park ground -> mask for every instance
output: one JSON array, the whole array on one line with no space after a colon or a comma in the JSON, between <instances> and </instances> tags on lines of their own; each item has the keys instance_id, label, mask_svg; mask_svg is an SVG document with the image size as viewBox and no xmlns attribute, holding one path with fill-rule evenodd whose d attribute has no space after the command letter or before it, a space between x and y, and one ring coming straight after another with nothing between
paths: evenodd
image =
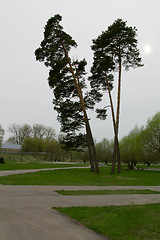
<instances>
[{"instance_id":1,"label":"park ground","mask_svg":"<svg viewBox=\"0 0 160 240\"><path fill-rule=\"evenodd\" d=\"M123 170L121 174L110 175L109 168L105 167L100 168L100 174L98 175L91 173L89 168L78 169L47 170L45 165L46 170L22 174L4 176L0 177L0 184L1 197L0 201L1 221L0 228L2 240L19 239L62 239L96 239L127 240L138 239L150 239L154 240L159 239L160 219L159 221L160 205L160 171L137 170L129 171ZM82 190L88 191L87 195L70 195L71 193L67 193L69 189L75 191L80 190L79 194L83 194ZM91 190L112 190L112 193L92 193ZM82 224L95 231L86 230L81 224ZM63 190L67 195L60 194L57 190ZM127 193L128 189L137 190L136 192ZM0 175L12 169L0 171ZM79 224L71 219L70 217L81 223ZM115 190L123 191L115 194ZM153 192L138 192L144 190ZM11 239L8 234L13 234ZM58 166L54 165L56 167L61 167L60 163ZM66 213L70 218L66 217ZM69 167L67 165L62 167Z\"/></svg>"}]
</instances>

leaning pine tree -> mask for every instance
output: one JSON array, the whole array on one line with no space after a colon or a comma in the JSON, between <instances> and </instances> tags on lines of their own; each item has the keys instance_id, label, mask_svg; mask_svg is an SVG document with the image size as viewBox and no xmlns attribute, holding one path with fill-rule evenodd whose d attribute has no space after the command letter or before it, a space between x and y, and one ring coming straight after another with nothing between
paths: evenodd
<instances>
[{"instance_id":1,"label":"leaning pine tree","mask_svg":"<svg viewBox=\"0 0 160 240\"><path fill-rule=\"evenodd\" d=\"M71 157L72 155L72 151L83 151L83 150L86 146L87 139L86 138L86 134L79 133L84 127L84 120L83 113L80 102L78 98L77 93L73 79L71 74L69 68L63 72L63 76L61 76L61 83L63 83L63 85L59 84L58 86L54 86L54 95L55 97L53 101L54 107L58 114L58 122L59 120L61 127L61 131L66 135L63 135L63 137L60 142L65 150L70 152ZM76 71L76 75L78 74L81 85L81 89L82 89L86 87L84 79L86 62L85 60L79 61L77 60L72 62L73 67L74 65L74 70ZM50 73L49 81L49 85L53 88L54 82L54 80L56 76L52 70ZM94 166L91 161L91 166L93 170ZM86 102L86 97L84 97L85 105L86 107ZM64 91L61 91L62 87L64 88ZM88 104L91 106L92 108L92 104Z\"/></svg>"},{"instance_id":2,"label":"leaning pine tree","mask_svg":"<svg viewBox=\"0 0 160 240\"><path fill-rule=\"evenodd\" d=\"M49 19L45 27L44 38L39 48L35 52L36 60L44 62L45 66L50 68L48 81L50 86L53 90L54 96L53 102L56 109L58 113L58 120L60 121L61 125L65 132L69 132L73 131L74 135L84 124L86 129L87 142L90 162L92 171L99 172L99 170L94 142L86 110L90 107L93 107L93 102L89 100L87 103L87 97L83 96L82 90L84 86L84 76L85 60L72 62L69 56L69 53L72 47L76 47L77 45L70 35L64 32L63 27L59 24L62 19L61 15L56 15ZM77 96L79 100L77 102Z\"/></svg>"},{"instance_id":3,"label":"leaning pine tree","mask_svg":"<svg viewBox=\"0 0 160 240\"><path fill-rule=\"evenodd\" d=\"M117 19L113 24L109 26L107 30L101 34L98 38L93 40L92 50L94 51L94 60L93 65L91 70L92 74L90 78L92 88L95 83L102 85L106 85L108 90L111 108L114 131L114 145L112 165L112 173L116 172L115 171L115 167L116 159L118 162L118 173L120 173L121 167L119 145L118 137L119 127L120 105L121 88L122 70L123 66L125 70L129 70L130 68L134 68L143 66L137 46L138 42L136 38L137 34L137 29L134 27L128 27L122 19ZM117 104L117 109L115 114L111 92L111 88L109 83L111 83L110 78L114 71L118 71L118 81ZM104 115L104 110L102 112Z\"/></svg>"}]
</instances>

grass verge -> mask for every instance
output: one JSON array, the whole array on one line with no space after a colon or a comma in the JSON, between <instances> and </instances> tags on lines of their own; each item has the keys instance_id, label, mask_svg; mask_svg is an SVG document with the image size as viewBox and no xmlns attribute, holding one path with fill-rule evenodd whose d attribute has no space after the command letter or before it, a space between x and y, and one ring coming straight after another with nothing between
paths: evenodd
<instances>
[{"instance_id":1,"label":"grass verge","mask_svg":"<svg viewBox=\"0 0 160 240\"><path fill-rule=\"evenodd\" d=\"M149 205L142 205L122 206L88 207L83 207L61 208L53 208L60 212L69 216L89 228L102 235L103 235L111 240L140 240L144 239L149 240L156 240L160 239L160 204L151 204Z\"/></svg>"},{"instance_id":2,"label":"grass verge","mask_svg":"<svg viewBox=\"0 0 160 240\"><path fill-rule=\"evenodd\" d=\"M91 172L89 168L87 169L69 169L50 171L41 171L34 173L21 174L2 177L0 177L0 184L13 185L58 185L91 186L160 186L160 172L156 171L152 171L136 170L127 171L123 170L120 174L110 175L110 168L100 167L100 174L95 174Z\"/></svg>"},{"instance_id":3,"label":"grass verge","mask_svg":"<svg viewBox=\"0 0 160 240\"><path fill-rule=\"evenodd\" d=\"M110 195L127 194L160 194L160 192L147 189L144 189L140 190L81 190L73 191L57 190L56 192L62 195L75 195L73 196L78 195Z\"/></svg>"}]
</instances>

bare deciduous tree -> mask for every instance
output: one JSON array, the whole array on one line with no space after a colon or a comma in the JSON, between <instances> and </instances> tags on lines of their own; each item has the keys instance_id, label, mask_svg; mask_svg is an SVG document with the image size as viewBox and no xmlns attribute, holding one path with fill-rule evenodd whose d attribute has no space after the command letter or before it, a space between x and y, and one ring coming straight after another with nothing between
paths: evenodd
<instances>
[{"instance_id":1,"label":"bare deciduous tree","mask_svg":"<svg viewBox=\"0 0 160 240\"><path fill-rule=\"evenodd\" d=\"M5 132L1 125L0 126L0 147L3 139L3 137Z\"/></svg>"},{"instance_id":2,"label":"bare deciduous tree","mask_svg":"<svg viewBox=\"0 0 160 240\"><path fill-rule=\"evenodd\" d=\"M22 145L24 141L24 139L29 138L27 137L42 138L55 139L56 136L55 131L53 128L44 126L45 125L39 124L35 124L32 126L31 126L27 124L21 125L15 124L11 124L13 125L9 126L8 130L11 134L12 136L8 138L8 142L14 143Z\"/></svg>"}]
</instances>

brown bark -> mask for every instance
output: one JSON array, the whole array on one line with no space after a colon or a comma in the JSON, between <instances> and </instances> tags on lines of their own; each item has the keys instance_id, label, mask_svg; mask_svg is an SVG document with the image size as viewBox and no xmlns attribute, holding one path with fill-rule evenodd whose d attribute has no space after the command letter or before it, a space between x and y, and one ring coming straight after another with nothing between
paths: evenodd
<instances>
[{"instance_id":1,"label":"brown bark","mask_svg":"<svg viewBox=\"0 0 160 240\"><path fill-rule=\"evenodd\" d=\"M117 172L120 173L121 171L121 167L120 154L119 145L118 138L119 122L120 108L120 104L121 88L121 75L122 67L121 54L121 50L119 45L119 70L118 85L118 89L117 104L117 108L116 123L117 140L117 159L118 165Z\"/></svg>"},{"instance_id":2,"label":"brown bark","mask_svg":"<svg viewBox=\"0 0 160 240\"><path fill-rule=\"evenodd\" d=\"M107 72L106 74L105 72L107 85L109 96L111 107L112 117L114 130L115 136L116 134L116 124L114 110L113 103L112 99L111 92L108 79Z\"/></svg>"},{"instance_id":3,"label":"brown bark","mask_svg":"<svg viewBox=\"0 0 160 240\"><path fill-rule=\"evenodd\" d=\"M106 72L106 79L107 85L109 96L111 106L112 118L114 130L114 144L113 153L112 164L111 173L114 174L115 172L116 159L117 161L118 159L118 173L120 173L120 167L121 169L120 162L120 153L118 137L118 133L119 117L118 119L119 115L115 121L115 117L113 103L111 93L111 92L108 79L107 74ZM118 115L119 113L119 110L120 104L117 104L118 105L117 110ZM118 98L119 102L120 103L120 98ZM120 71L120 75L121 77L121 73ZM118 90L118 94L119 96L119 92ZM120 86L119 89L120 91Z\"/></svg>"},{"instance_id":4,"label":"brown bark","mask_svg":"<svg viewBox=\"0 0 160 240\"><path fill-rule=\"evenodd\" d=\"M111 173L114 174L115 172L116 156L116 146L115 139L117 135L116 130L116 124L114 110L113 103L112 99L111 92L108 79L107 72L106 74L105 72L107 85L109 96L111 107L112 117L114 132L114 144L113 153L112 164Z\"/></svg>"},{"instance_id":5,"label":"brown bark","mask_svg":"<svg viewBox=\"0 0 160 240\"><path fill-rule=\"evenodd\" d=\"M91 151L91 156L93 160L95 166L94 167L95 172L97 173L99 172L99 168L98 164L96 151L94 141L92 134L90 125L88 119L87 113L86 111L84 102L83 97L82 91L78 75L76 76L80 93L81 97L80 97L82 101L81 101L83 113L84 113L84 119L86 127L86 131L88 136L88 143L89 143L88 145Z\"/></svg>"},{"instance_id":6,"label":"brown bark","mask_svg":"<svg viewBox=\"0 0 160 240\"><path fill-rule=\"evenodd\" d=\"M117 136L117 164L118 162L117 167L117 173L120 173L121 171L121 163L120 154L119 141Z\"/></svg>"},{"instance_id":7,"label":"brown bark","mask_svg":"<svg viewBox=\"0 0 160 240\"><path fill-rule=\"evenodd\" d=\"M112 163L111 174L114 174L115 172L116 156L116 145L115 141L116 141L114 136L114 143L113 154Z\"/></svg>"},{"instance_id":8,"label":"brown bark","mask_svg":"<svg viewBox=\"0 0 160 240\"><path fill-rule=\"evenodd\" d=\"M86 128L87 138L87 142L89 154L89 159L91 167L91 171L95 171L97 174L99 171L99 169L97 159L96 153L95 146L91 130L87 114L85 107L83 96L80 84L78 75L76 76L73 69L70 59L64 45L63 44L63 49L67 58L70 69L71 72L74 80L77 92L80 100L81 106L84 116L84 120Z\"/></svg>"}]
</instances>

